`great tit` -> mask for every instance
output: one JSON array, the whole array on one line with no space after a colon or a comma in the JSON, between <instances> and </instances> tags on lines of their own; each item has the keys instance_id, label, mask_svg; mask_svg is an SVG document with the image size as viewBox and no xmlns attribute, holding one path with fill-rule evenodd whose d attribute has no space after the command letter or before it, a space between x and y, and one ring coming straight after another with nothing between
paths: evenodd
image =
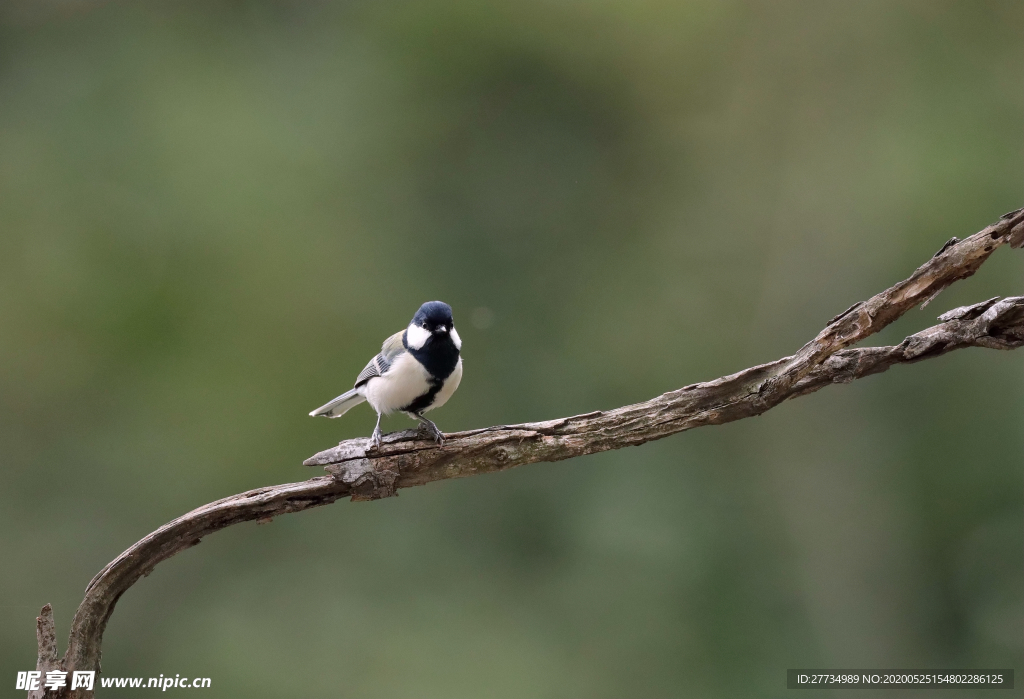
<instances>
[{"instance_id":1,"label":"great tit","mask_svg":"<svg viewBox=\"0 0 1024 699\"><path fill-rule=\"evenodd\" d=\"M401 411L418 422L442 446L445 438L438 427L422 414L446 403L458 387L462 377L461 340L454 326L451 306L439 301L430 301L421 306L406 329L395 334L385 340L380 351L358 375L353 389L311 412L310 416L340 417L353 407L365 401L377 412L378 418L371 439L372 448L379 449L382 438L380 423L381 416Z\"/></svg>"}]
</instances>

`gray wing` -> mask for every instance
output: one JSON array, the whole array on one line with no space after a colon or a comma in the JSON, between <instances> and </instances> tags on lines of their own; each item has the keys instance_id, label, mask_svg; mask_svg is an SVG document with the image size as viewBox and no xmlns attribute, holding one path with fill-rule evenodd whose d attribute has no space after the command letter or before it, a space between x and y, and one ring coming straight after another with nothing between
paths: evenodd
<instances>
[{"instance_id":1,"label":"gray wing","mask_svg":"<svg viewBox=\"0 0 1024 699\"><path fill-rule=\"evenodd\" d=\"M364 384L372 378L386 373L396 358L405 352L403 340L404 330L391 336L383 343L381 352L374 357L359 374L354 385L356 388Z\"/></svg>"}]
</instances>

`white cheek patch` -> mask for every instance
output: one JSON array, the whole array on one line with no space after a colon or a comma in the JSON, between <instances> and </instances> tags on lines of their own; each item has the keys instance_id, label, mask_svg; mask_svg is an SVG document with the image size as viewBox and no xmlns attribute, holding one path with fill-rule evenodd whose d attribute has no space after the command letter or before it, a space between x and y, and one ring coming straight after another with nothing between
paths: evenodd
<instances>
[{"instance_id":1,"label":"white cheek patch","mask_svg":"<svg viewBox=\"0 0 1024 699\"><path fill-rule=\"evenodd\" d=\"M418 325L411 324L407 329L406 334L406 342L411 349L421 349L424 345L431 335L426 329Z\"/></svg>"},{"instance_id":2,"label":"white cheek patch","mask_svg":"<svg viewBox=\"0 0 1024 699\"><path fill-rule=\"evenodd\" d=\"M457 349L461 350L462 342L460 337L453 324L450 334L452 340Z\"/></svg>"}]
</instances>

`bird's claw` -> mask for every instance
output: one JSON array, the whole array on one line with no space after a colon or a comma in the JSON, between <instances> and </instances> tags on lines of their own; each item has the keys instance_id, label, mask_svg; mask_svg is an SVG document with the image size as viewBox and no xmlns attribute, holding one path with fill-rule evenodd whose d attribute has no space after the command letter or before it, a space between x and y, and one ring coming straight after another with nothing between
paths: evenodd
<instances>
[{"instance_id":1,"label":"bird's claw","mask_svg":"<svg viewBox=\"0 0 1024 699\"><path fill-rule=\"evenodd\" d=\"M370 439L370 443L368 448L376 451L380 450L382 443L382 433L378 425L374 430L372 434Z\"/></svg>"},{"instance_id":2,"label":"bird's claw","mask_svg":"<svg viewBox=\"0 0 1024 699\"><path fill-rule=\"evenodd\" d=\"M430 437L440 446L444 446L445 440L444 435L438 427L431 421L421 417L420 430Z\"/></svg>"}]
</instances>

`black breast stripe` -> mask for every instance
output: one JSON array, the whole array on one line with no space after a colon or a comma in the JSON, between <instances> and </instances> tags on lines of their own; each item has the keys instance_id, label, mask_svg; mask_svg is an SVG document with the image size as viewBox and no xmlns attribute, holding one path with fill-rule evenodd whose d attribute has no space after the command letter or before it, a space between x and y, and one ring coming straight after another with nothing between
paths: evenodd
<instances>
[{"instance_id":1,"label":"black breast stripe","mask_svg":"<svg viewBox=\"0 0 1024 699\"><path fill-rule=\"evenodd\" d=\"M444 380L433 379L430 383L430 387L428 392L419 397L407 406L401 409L402 412L413 414L418 414L432 405L437 394L444 384Z\"/></svg>"},{"instance_id":2,"label":"black breast stripe","mask_svg":"<svg viewBox=\"0 0 1024 699\"><path fill-rule=\"evenodd\" d=\"M406 345L409 352L426 370L430 376L429 381L429 388L427 392L413 401L401 410L408 413L417 414L431 407L439 391L451 375L458 363L460 353L448 333L441 336L436 335L429 337L421 349L414 349Z\"/></svg>"}]
</instances>

